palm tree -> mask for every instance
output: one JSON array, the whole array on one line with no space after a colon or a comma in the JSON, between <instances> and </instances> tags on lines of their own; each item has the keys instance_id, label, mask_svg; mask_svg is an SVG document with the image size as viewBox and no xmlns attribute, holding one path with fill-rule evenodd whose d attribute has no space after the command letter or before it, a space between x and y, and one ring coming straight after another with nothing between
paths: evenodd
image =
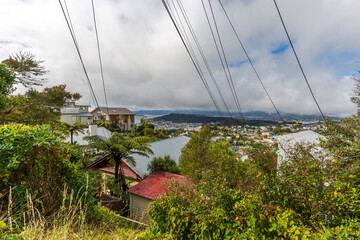
<instances>
[{"instance_id":1,"label":"palm tree","mask_svg":"<svg viewBox=\"0 0 360 240\"><path fill-rule=\"evenodd\" d=\"M125 179L122 166L121 165L121 160L125 160L130 166L135 166L136 164L133 154L136 154L149 157L149 154L153 154L153 153L148 144L149 138L141 136L139 137L135 137L123 136L119 133L113 132L110 137L104 140L95 136L89 136L82 138L90 143L84 147L86 149L96 149L101 151L105 155L109 155L115 163L115 183L119 184L120 190L127 191L127 186L125 183Z\"/></svg>"},{"instance_id":2,"label":"palm tree","mask_svg":"<svg viewBox=\"0 0 360 240\"><path fill-rule=\"evenodd\" d=\"M64 122L63 124L67 131L70 133L71 139L70 143L73 144L73 136L74 134L77 135L80 133L84 133L86 131L83 129L88 127L88 125L87 124L82 122L77 121L72 124L69 124Z\"/></svg>"}]
</instances>

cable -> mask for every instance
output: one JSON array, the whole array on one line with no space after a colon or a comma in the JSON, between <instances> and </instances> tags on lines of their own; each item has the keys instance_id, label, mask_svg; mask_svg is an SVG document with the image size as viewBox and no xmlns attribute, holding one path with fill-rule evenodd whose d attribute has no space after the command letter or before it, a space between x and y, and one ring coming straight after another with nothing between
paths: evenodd
<instances>
[{"instance_id":1,"label":"cable","mask_svg":"<svg viewBox=\"0 0 360 240\"><path fill-rule=\"evenodd\" d=\"M236 96L228 75L226 71L224 62L221 56L220 50L215 38L214 32L211 25L208 14L207 13L203 0L202 1L202 3L203 9L205 13L208 24L211 31L212 36L214 43L216 47L217 52L226 78L230 88L233 98L238 109L240 116L241 114L242 116L242 112L240 113L240 109L238 103L236 99Z\"/></svg>"},{"instance_id":2,"label":"cable","mask_svg":"<svg viewBox=\"0 0 360 240\"><path fill-rule=\"evenodd\" d=\"M186 13L185 9L182 4L181 1L177 0L178 5L182 13L188 27L197 46L198 50L199 51L211 78L226 109L230 117L232 117L232 116L226 103L219 87L212 72L209 64L207 60L199 42L196 35L194 30Z\"/></svg>"},{"instance_id":3,"label":"cable","mask_svg":"<svg viewBox=\"0 0 360 240\"><path fill-rule=\"evenodd\" d=\"M230 19L222 3L221 4L221 0L218 0L230 24L232 29L235 34L237 39L243 50L254 72L262 87L266 94L273 106L278 115L283 122L285 122L285 121L279 111L270 95L267 90L260 76L255 68L255 67L244 46Z\"/></svg>"},{"instance_id":4,"label":"cable","mask_svg":"<svg viewBox=\"0 0 360 240\"><path fill-rule=\"evenodd\" d=\"M207 84L205 79L204 79L200 69L199 68L194 60L193 56L192 56L188 47L186 44L184 39L177 25L176 24L174 19L170 12L170 10L168 6L165 1L166 0L162 0L162 2L165 8L179 35L183 44L191 59L195 68L199 75L204 85L218 112L221 117L220 109L210 89Z\"/></svg>"},{"instance_id":5,"label":"cable","mask_svg":"<svg viewBox=\"0 0 360 240\"><path fill-rule=\"evenodd\" d=\"M61 7L63 13L69 30L72 38L79 57L85 74L90 91L92 99L93 99L94 103L100 111L100 108L94 91L90 80L84 63L80 52L79 45L78 45L74 30L71 20L71 18L66 4L66 0L64 0L64 4L66 8L66 11L68 15L68 17L67 17L63 6L61 2L61 0L59 0L59 3ZM101 114L102 116L104 115L102 114ZM108 134L107 134L108 136L110 135Z\"/></svg>"},{"instance_id":6,"label":"cable","mask_svg":"<svg viewBox=\"0 0 360 240\"><path fill-rule=\"evenodd\" d=\"M233 79L230 71L229 66L224 49L221 39L221 35L220 35L216 21L216 19L213 10L210 0L208 0L208 1L213 19L217 34L221 48L228 73L230 80L234 93L238 108L241 114L241 118L244 120L245 120L244 117L239 100L237 94L233 81Z\"/></svg>"},{"instance_id":7,"label":"cable","mask_svg":"<svg viewBox=\"0 0 360 240\"><path fill-rule=\"evenodd\" d=\"M191 42L187 35L186 31L183 25L180 17L177 10L173 0L171 0L173 4L175 12L178 17L178 22L181 23L177 25L180 25L182 27L183 31L185 45L186 47L187 46L189 50L189 54L196 66L204 85L213 101L218 111L220 117L221 116L222 116L220 109L215 97L212 92L207 82L204 74L202 70L201 69L199 62L197 59L196 55L192 47ZM169 9L171 14L172 13L174 15L174 13L170 7ZM174 21L177 22L176 18L174 17ZM181 33L181 29L179 29L180 35ZM186 40L188 43L186 46ZM182 36L181 34L180 37Z\"/></svg>"},{"instance_id":8,"label":"cable","mask_svg":"<svg viewBox=\"0 0 360 240\"><path fill-rule=\"evenodd\" d=\"M82 66L90 89L90 92L93 98L93 100L97 107L99 107L99 105L94 91L90 80L85 66L76 40L74 32L73 33L69 22L70 21L71 21L69 17L69 20L66 16L66 14L63 6L61 2L61 0L59 0L59 3L61 7L63 13L69 30L74 43L76 49L81 62ZM65 0L64 1L65 3Z\"/></svg>"},{"instance_id":9,"label":"cable","mask_svg":"<svg viewBox=\"0 0 360 240\"><path fill-rule=\"evenodd\" d=\"M326 120L324 115L317 101L309 83L302 66L296 52L291 39L288 32L286 27L279 9L277 4L276 0L274 0L274 3L276 7L277 11L281 21L286 34L292 49L303 76L305 80L309 90L311 94L324 121Z\"/></svg>"},{"instance_id":10,"label":"cable","mask_svg":"<svg viewBox=\"0 0 360 240\"><path fill-rule=\"evenodd\" d=\"M237 39L247 58L254 72L262 87L270 101L275 110L279 117L282 122L285 123L285 121L280 112L276 106L273 100L267 90L260 76L257 71L242 42L237 32L224 7L221 1L222 0L218 0L229 23ZM297 141L292 133L291 134L292 138L297 142Z\"/></svg>"},{"instance_id":11,"label":"cable","mask_svg":"<svg viewBox=\"0 0 360 240\"><path fill-rule=\"evenodd\" d=\"M94 1L92 0L91 0L92 6L93 17L95 30L97 43L98 56L99 60L101 75L103 88L104 92L104 96L106 105L107 113L109 116L109 112L107 96L106 92L105 83L103 71L103 68L101 54L99 40L97 27L96 20L95 9L94 5Z\"/></svg>"}]
</instances>

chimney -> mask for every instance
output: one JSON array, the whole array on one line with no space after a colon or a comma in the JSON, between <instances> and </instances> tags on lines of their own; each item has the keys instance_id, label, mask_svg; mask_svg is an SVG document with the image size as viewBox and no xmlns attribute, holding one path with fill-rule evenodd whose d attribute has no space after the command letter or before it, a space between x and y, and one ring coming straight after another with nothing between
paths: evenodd
<instances>
[{"instance_id":1,"label":"chimney","mask_svg":"<svg viewBox=\"0 0 360 240\"><path fill-rule=\"evenodd\" d=\"M93 136L98 135L98 131L97 124L95 123L90 123L89 126L89 130L90 136Z\"/></svg>"}]
</instances>

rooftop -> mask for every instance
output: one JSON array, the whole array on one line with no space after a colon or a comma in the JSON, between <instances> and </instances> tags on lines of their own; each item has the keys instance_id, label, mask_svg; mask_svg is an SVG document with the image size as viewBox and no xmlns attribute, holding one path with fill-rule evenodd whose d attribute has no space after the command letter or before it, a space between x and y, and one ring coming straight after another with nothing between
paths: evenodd
<instances>
[{"instance_id":1,"label":"rooftop","mask_svg":"<svg viewBox=\"0 0 360 240\"><path fill-rule=\"evenodd\" d=\"M110 107L108 108L104 107L100 107L100 108L96 108L90 112L94 114L98 109L101 109L99 110L105 113L108 113L108 115L134 115L136 114L126 108Z\"/></svg>"},{"instance_id":2,"label":"rooftop","mask_svg":"<svg viewBox=\"0 0 360 240\"><path fill-rule=\"evenodd\" d=\"M184 176L171 173L163 172L160 171L153 174L148 177L133 187L128 190L128 192L134 194L147 198L154 200L160 196L162 194L166 193L168 187L172 181L175 181L179 183L191 183L189 179L190 178L188 178Z\"/></svg>"}]
</instances>

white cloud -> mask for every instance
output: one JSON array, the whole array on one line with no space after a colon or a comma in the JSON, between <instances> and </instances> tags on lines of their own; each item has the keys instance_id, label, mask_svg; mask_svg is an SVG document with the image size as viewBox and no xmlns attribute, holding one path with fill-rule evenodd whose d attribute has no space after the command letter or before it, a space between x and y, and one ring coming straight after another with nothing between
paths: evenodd
<instances>
[{"instance_id":1,"label":"white cloud","mask_svg":"<svg viewBox=\"0 0 360 240\"><path fill-rule=\"evenodd\" d=\"M161 2L157 0L132 1L128 0L111 0L103 1L95 0L98 27L105 74L106 87L110 105L134 108L213 108L212 102L204 88ZM348 100L354 83L350 76L359 68L360 56L360 17L356 9L360 9L360 2L356 0L297 0L292 1L278 0L278 4L310 83L321 107L325 113L349 114L355 112L355 106ZM0 20L3 24L0 30L0 59L6 59L9 54L24 50L32 51L40 59L44 59L46 67L50 70L48 85L65 83L70 91L79 92L84 96L84 101L92 101L81 66L59 5L57 1L36 0L26 1L2 0L0 8ZM275 103L280 111L304 113L316 113L317 109L289 47L283 54L274 55L270 53L280 45L288 43L272 1L251 0L247 1L223 0L224 5L267 88ZM103 92L99 69L90 1L67 1L81 51L100 104L104 105ZM223 93L225 99L231 109L235 110L235 105L217 55L200 1L186 0L182 1ZM231 70L241 105L244 110L274 110L252 70L249 64L245 63ZM241 61L246 59L216 1L212 1L229 62ZM208 80L213 92L217 91L209 78ZM221 106L220 97L215 93Z\"/></svg>"}]
</instances>

